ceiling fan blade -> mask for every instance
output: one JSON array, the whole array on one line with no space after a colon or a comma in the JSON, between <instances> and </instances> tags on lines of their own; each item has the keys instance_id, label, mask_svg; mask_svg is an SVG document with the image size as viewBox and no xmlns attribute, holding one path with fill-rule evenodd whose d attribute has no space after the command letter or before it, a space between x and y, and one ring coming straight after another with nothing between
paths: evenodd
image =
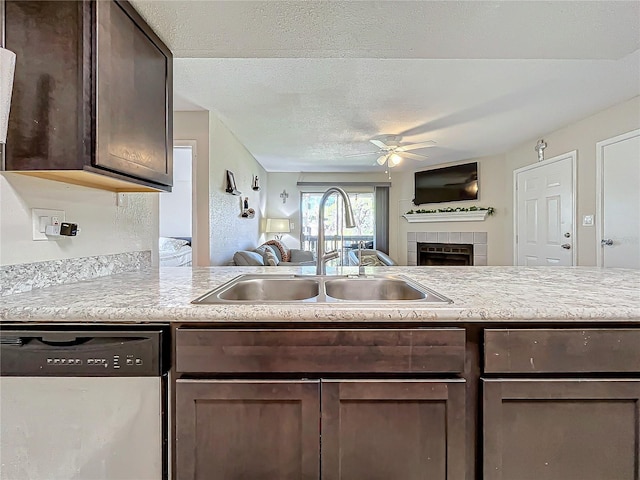
<instances>
[{"instance_id":1,"label":"ceiling fan blade","mask_svg":"<svg viewBox=\"0 0 640 480\"><path fill-rule=\"evenodd\" d=\"M369 141L378 147L378 148L383 149L387 149L390 147L381 141L374 139L373 139Z\"/></svg>"},{"instance_id":2,"label":"ceiling fan blade","mask_svg":"<svg viewBox=\"0 0 640 480\"><path fill-rule=\"evenodd\" d=\"M424 148L431 147L435 146L436 142L434 141L425 141L427 142L423 142L402 146L398 147L395 152L401 152L418 149Z\"/></svg>"},{"instance_id":3,"label":"ceiling fan blade","mask_svg":"<svg viewBox=\"0 0 640 480\"><path fill-rule=\"evenodd\" d=\"M375 161L380 165L384 165L387 159L388 155L386 154L382 155Z\"/></svg>"},{"instance_id":4,"label":"ceiling fan blade","mask_svg":"<svg viewBox=\"0 0 640 480\"><path fill-rule=\"evenodd\" d=\"M408 152L400 152L396 151L396 154L404 158L412 159L417 160L424 160L428 158L427 156L423 155L416 154Z\"/></svg>"}]
</instances>

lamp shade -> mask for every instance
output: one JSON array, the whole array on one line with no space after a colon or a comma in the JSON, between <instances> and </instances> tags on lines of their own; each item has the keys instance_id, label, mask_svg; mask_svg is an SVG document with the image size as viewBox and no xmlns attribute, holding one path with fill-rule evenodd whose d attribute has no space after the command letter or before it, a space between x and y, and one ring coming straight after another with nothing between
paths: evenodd
<instances>
[{"instance_id":1,"label":"lamp shade","mask_svg":"<svg viewBox=\"0 0 640 480\"><path fill-rule=\"evenodd\" d=\"M8 124L10 106L16 57L15 53L0 47L0 143L6 143Z\"/></svg>"},{"instance_id":2,"label":"lamp shade","mask_svg":"<svg viewBox=\"0 0 640 480\"><path fill-rule=\"evenodd\" d=\"M290 224L288 219L284 218L266 218L266 224L265 233L290 233Z\"/></svg>"}]
</instances>

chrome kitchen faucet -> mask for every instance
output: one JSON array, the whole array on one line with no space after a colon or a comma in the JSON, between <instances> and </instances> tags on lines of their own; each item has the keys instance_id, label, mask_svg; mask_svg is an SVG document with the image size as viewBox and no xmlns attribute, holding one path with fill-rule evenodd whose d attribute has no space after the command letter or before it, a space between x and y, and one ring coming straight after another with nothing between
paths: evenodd
<instances>
[{"instance_id":1,"label":"chrome kitchen faucet","mask_svg":"<svg viewBox=\"0 0 640 480\"><path fill-rule=\"evenodd\" d=\"M347 228L354 228L356 225L350 200L346 192L342 189L338 187L331 187L325 192L320 201L318 221L318 245L317 262L316 275L326 275L326 261L337 258L339 254L337 250L325 252L324 213L325 202L332 193L336 193L342 196L345 207L345 217L344 221Z\"/></svg>"}]
</instances>

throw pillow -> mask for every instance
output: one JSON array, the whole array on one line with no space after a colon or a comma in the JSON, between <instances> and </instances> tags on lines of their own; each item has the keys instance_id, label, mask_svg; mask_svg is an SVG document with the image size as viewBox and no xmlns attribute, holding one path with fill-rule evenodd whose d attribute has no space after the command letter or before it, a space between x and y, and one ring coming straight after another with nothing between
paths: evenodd
<instances>
[{"instance_id":1,"label":"throw pillow","mask_svg":"<svg viewBox=\"0 0 640 480\"><path fill-rule=\"evenodd\" d=\"M376 256L378 255L362 255L362 257L360 265L365 266L382 266L385 264Z\"/></svg>"},{"instance_id":2,"label":"throw pillow","mask_svg":"<svg viewBox=\"0 0 640 480\"><path fill-rule=\"evenodd\" d=\"M265 264L262 254L256 252L246 251L239 251L234 254L233 258L235 265L240 266L260 266Z\"/></svg>"},{"instance_id":3,"label":"throw pillow","mask_svg":"<svg viewBox=\"0 0 640 480\"><path fill-rule=\"evenodd\" d=\"M277 240L270 240L266 242L262 245L268 245L277 248L280 254L280 261L286 262L290 262L289 255L289 251L285 245L281 242Z\"/></svg>"},{"instance_id":4,"label":"throw pillow","mask_svg":"<svg viewBox=\"0 0 640 480\"><path fill-rule=\"evenodd\" d=\"M265 265L270 266L277 266L279 262L278 259L275 254L271 251L268 250L265 252L266 256L266 260Z\"/></svg>"},{"instance_id":5,"label":"throw pillow","mask_svg":"<svg viewBox=\"0 0 640 480\"><path fill-rule=\"evenodd\" d=\"M265 266L268 262L267 253L268 252L272 253L277 259L277 255L273 247L265 244L264 244L254 249L254 252L256 252L263 256Z\"/></svg>"}]
</instances>

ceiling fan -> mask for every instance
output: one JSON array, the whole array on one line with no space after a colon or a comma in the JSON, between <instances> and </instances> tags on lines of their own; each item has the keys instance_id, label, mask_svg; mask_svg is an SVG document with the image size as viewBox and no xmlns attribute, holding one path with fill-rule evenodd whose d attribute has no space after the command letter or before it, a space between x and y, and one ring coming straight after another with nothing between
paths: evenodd
<instances>
[{"instance_id":1,"label":"ceiling fan","mask_svg":"<svg viewBox=\"0 0 640 480\"><path fill-rule=\"evenodd\" d=\"M378 154L376 163L382 166L386 164L388 168L396 166L405 158L417 160L424 160L428 156L409 152L409 151L425 148L432 147L437 143L434 141L428 141L410 144L400 145L401 136L394 136L391 135L383 137L384 141L377 138L368 140L380 150L376 152L363 153L347 155L344 157L352 157Z\"/></svg>"}]
</instances>

